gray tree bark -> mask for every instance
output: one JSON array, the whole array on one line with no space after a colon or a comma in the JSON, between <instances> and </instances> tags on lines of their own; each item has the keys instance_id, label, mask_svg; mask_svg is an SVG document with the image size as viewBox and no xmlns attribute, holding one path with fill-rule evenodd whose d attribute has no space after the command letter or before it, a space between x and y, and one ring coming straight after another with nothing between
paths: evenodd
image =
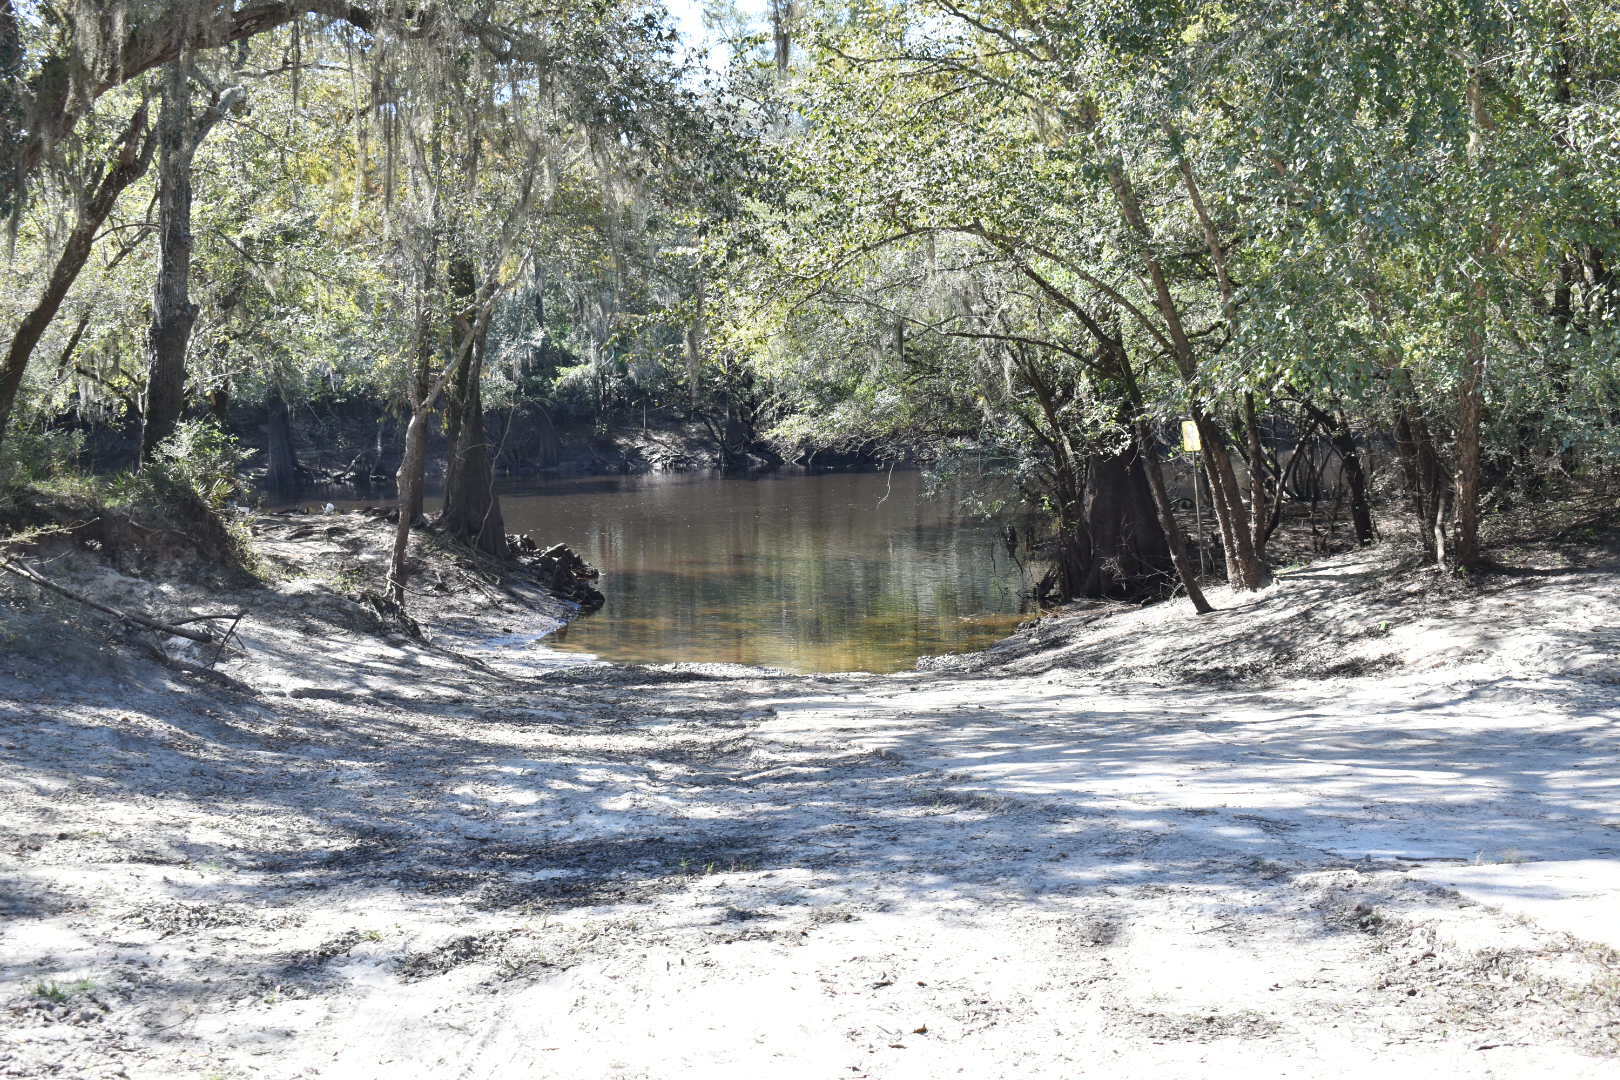
<instances>
[{"instance_id":1,"label":"gray tree bark","mask_svg":"<svg viewBox=\"0 0 1620 1080\"><path fill-rule=\"evenodd\" d=\"M403 611L405 604L408 575L408 547L411 530L423 513L427 430L432 408L448 377L448 369L433 382L431 370L433 355L432 299L435 287L436 244L425 257L416 328L416 368L406 388L410 413L405 432L401 462L396 473L398 512L387 581L390 599Z\"/></svg>"},{"instance_id":2,"label":"gray tree bark","mask_svg":"<svg viewBox=\"0 0 1620 1080\"><path fill-rule=\"evenodd\" d=\"M1469 569L1478 565L1481 559L1479 531L1482 449L1483 394L1487 363L1484 335L1479 328L1471 328L1467 335L1465 354L1466 373L1458 398L1455 463L1455 473L1452 486L1455 496L1455 520L1451 562L1458 568ZM1475 288L1479 312L1484 310L1484 287Z\"/></svg>"},{"instance_id":3,"label":"gray tree bark","mask_svg":"<svg viewBox=\"0 0 1620 1080\"><path fill-rule=\"evenodd\" d=\"M420 395L412 402L412 413L406 430L404 453L396 478L400 508L392 547L388 583L390 597L397 606L404 609L406 597L405 591L408 574L407 558L410 533L415 519L412 508L421 506L426 449L426 432L429 407Z\"/></svg>"},{"instance_id":4,"label":"gray tree bark","mask_svg":"<svg viewBox=\"0 0 1620 1080\"><path fill-rule=\"evenodd\" d=\"M193 194L191 172L196 143L191 129L191 83L184 60L177 60L164 68L162 102L156 131L159 144L158 170L159 266L154 288L153 317L147 336L148 359L147 394L141 429L139 455L142 465L152 459L158 445L174 433L182 412L185 375L185 355L199 310L189 299L189 275L193 246L191 215Z\"/></svg>"},{"instance_id":5,"label":"gray tree bark","mask_svg":"<svg viewBox=\"0 0 1620 1080\"><path fill-rule=\"evenodd\" d=\"M24 57L21 36L21 27L14 0L0 0L0 166L5 172L0 178L0 217L6 220L9 234L13 237L23 194L23 161L21 151L28 123L26 103L22 81Z\"/></svg>"},{"instance_id":6,"label":"gray tree bark","mask_svg":"<svg viewBox=\"0 0 1620 1080\"><path fill-rule=\"evenodd\" d=\"M493 460L482 407L481 380L485 349L481 336L471 343L466 381L458 407L460 417L446 475L446 504L439 523L445 531L481 551L497 557L506 557L507 547L504 520L498 496L494 489Z\"/></svg>"},{"instance_id":7,"label":"gray tree bark","mask_svg":"<svg viewBox=\"0 0 1620 1080\"><path fill-rule=\"evenodd\" d=\"M1188 553L1185 534L1171 504L1158 453L1159 445L1146 419L1142 395L1128 356L1116 340L1112 346L1114 363L1123 383L1126 405L1131 410L1133 439L1153 505L1173 567L1197 614L1207 614L1214 610L1202 591L1197 571Z\"/></svg>"},{"instance_id":8,"label":"gray tree bark","mask_svg":"<svg viewBox=\"0 0 1620 1080\"><path fill-rule=\"evenodd\" d=\"M146 404L143 415L139 453L141 464L150 461L158 445L173 434L183 411L187 348L200 309L189 298L190 269L194 245L191 229L193 194L192 172L195 153L209 132L242 95L239 87L227 91L201 114L193 118L190 64L183 58L164 67L163 100L156 131L158 147L159 270L154 288L153 319L147 339L149 361Z\"/></svg>"},{"instance_id":9,"label":"gray tree bark","mask_svg":"<svg viewBox=\"0 0 1620 1080\"><path fill-rule=\"evenodd\" d=\"M482 406L481 385L487 319L480 317L486 298L476 282L476 268L465 258L451 261L448 278L451 290L461 307L454 317L452 339L456 351L447 404L446 432L451 444L445 479L444 507L437 524L452 536L487 554L502 558L507 554L503 515L494 487L493 462Z\"/></svg>"},{"instance_id":10,"label":"gray tree bark","mask_svg":"<svg viewBox=\"0 0 1620 1080\"><path fill-rule=\"evenodd\" d=\"M273 385L266 396L266 428L267 466L266 484L273 490L283 493L295 492L301 484L293 439L289 406L280 388Z\"/></svg>"},{"instance_id":11,"label":"gray tree bark","mask_svg":"<svg viewBox=\"0 0 1620 1080\"><path fill-rule=\"evenodd\" d=\"M148 109L144 102L132 117L119 140L116 157L89 186L91 192L79 208L74 225L38 302L24 317L9 344L0 374L0 439L3 439L29 360L89 256L96 233L112 209L121 193L144 174L151 163L156 143L148 130Z\"/></svg>"},{"instance_id":12,"label":"gray tree bark","mask_svg":"<svg viewBox=\"0 0 1620 1080\"><path fill-rule=\"evenodd\" d=\"M1411 507L1418 523L1424 561L1446 563L1451 559L1450 528L1454 500L1453 479L1444 466L1427 423L1415 409L1397 411L1394 428L1396 449L1400 458Z\"/></svg>"},{"instance_id":13,"label":"gray tree bark","mask_svg":"<svg viewBox=\"0 0 1620 1080\"><path fill-rule=\"evenodd\" d=\"M1265 569L1255 546L1250 514L1241 497L1229 449L1220 427L1202 406L1195 404L1192 411L1202 445L1202 460L1211 489L1216 519L1221 531L1229 584L1237 590L1254 590L1264 585ZM1152 233L1132 181L1118 155L1106 152L1103 168L1126 225L1143 240L1142 258L1164 329L1168 352L1184 382L1190 385L1196 381L1198 364L1180 309L1170 289L1168 275L1149 243ZM1189 185L1189 194L1196 194L1195 186ZM1213 249L1219 260L1219 244Z\"/></svg>"}]
</instances>

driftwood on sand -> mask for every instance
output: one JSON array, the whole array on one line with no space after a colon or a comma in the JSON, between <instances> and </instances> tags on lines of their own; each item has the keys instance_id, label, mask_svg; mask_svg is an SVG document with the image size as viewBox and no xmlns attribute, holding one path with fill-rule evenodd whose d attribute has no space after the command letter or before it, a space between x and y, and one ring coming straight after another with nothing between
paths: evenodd
<instances>
[{"instance_id":1,"label":"driftwood on sand","mask_svg":"<svg viewBox=\"0 0 1620 1080\"><path fill-rule=\"evenodd\" d=\"M0 558L0 570L18 577L42 588L130 624L163 634L182 638L202 644L218 645L222 648L244 613L238 612L194 616L182 622L193 623L215 619L233 619L232 626L225 634L216 636L210 629L194 629L183 625L163 622L144 615L115 608L46 578L30 567Z\"/></svg>"}]
</instances>

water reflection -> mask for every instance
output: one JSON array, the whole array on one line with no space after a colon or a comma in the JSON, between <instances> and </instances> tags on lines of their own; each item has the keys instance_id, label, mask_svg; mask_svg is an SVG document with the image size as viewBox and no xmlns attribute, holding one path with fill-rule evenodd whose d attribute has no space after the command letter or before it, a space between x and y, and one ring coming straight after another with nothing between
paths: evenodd
<instances>
[{"instance_id":1,"label":"water reflection","mask_svg":"<svg viewBox=\"0 0 1620 1080\"><path fill-rule=\"evenodd\" d=\"M721 661L774 666L802 672L840 670L894 671L909 668L919 655L980 649L1010 632L1019 620L1022 575L1006 554L995 524L969 521L950 497L922 497L918 473L775 475L757 477L672 475L564 480L502 496L509 531L530 532L541 542L565 541L603 571L607 607L548 639L556 647L626 662Z\"/></svg>"}]
</instances>

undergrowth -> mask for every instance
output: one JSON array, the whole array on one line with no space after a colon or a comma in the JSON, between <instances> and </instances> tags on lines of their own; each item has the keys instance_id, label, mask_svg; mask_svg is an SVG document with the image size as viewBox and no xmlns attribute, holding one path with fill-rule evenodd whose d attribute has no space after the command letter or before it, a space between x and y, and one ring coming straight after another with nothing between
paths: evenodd
<instances>
[{"instance_id":1,"label":"undergrowth","mask_svg":"<svg viewBox=\"0 0 1620 1080\"><path fill-rule=\"evenodd\" d=\"M153 569L157 563L197 563L229 573L263 578L253 553L245 521L229 507L240 488L237 474L243 455L233 439L204 423L187 421L144 468L103 474L88 472L77 466L75 433L32 432L0 442L0 547L16 553L58 537L103 554L126 569Z\"/></svg>"}]
</instances>

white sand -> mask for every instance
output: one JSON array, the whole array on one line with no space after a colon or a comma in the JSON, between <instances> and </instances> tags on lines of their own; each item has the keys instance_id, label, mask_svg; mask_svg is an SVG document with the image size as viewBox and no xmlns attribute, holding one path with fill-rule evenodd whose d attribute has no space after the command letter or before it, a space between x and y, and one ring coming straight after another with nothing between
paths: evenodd
<instances>
[{"instance_id":1,"label":"white sand","mask_svg":"<svg viewBox=\"0 0 1620 1080\"><path fill-rule=\"evenodd\" d=\"M1620 1060L1620 719L1615 690L1616 576L1568 572L1475 593L1418 594L1388 609L1363 586L1387 566L1363 556L1329 562L1207 621L1170 607L1038 631L953 671L802 678L594 667L518 679L470 670L446 653L298 617L292 601L247 622L250 655L223 666L262 691L250 698L105 659L18 653L0 671L0 1076L504 1078L515 1077L1615 1077ZM1190 673L1248 668L1239 683L1187 682ZM501 632L526 633L517 610L503 611Z\"/></svg>"}]
</instances>

